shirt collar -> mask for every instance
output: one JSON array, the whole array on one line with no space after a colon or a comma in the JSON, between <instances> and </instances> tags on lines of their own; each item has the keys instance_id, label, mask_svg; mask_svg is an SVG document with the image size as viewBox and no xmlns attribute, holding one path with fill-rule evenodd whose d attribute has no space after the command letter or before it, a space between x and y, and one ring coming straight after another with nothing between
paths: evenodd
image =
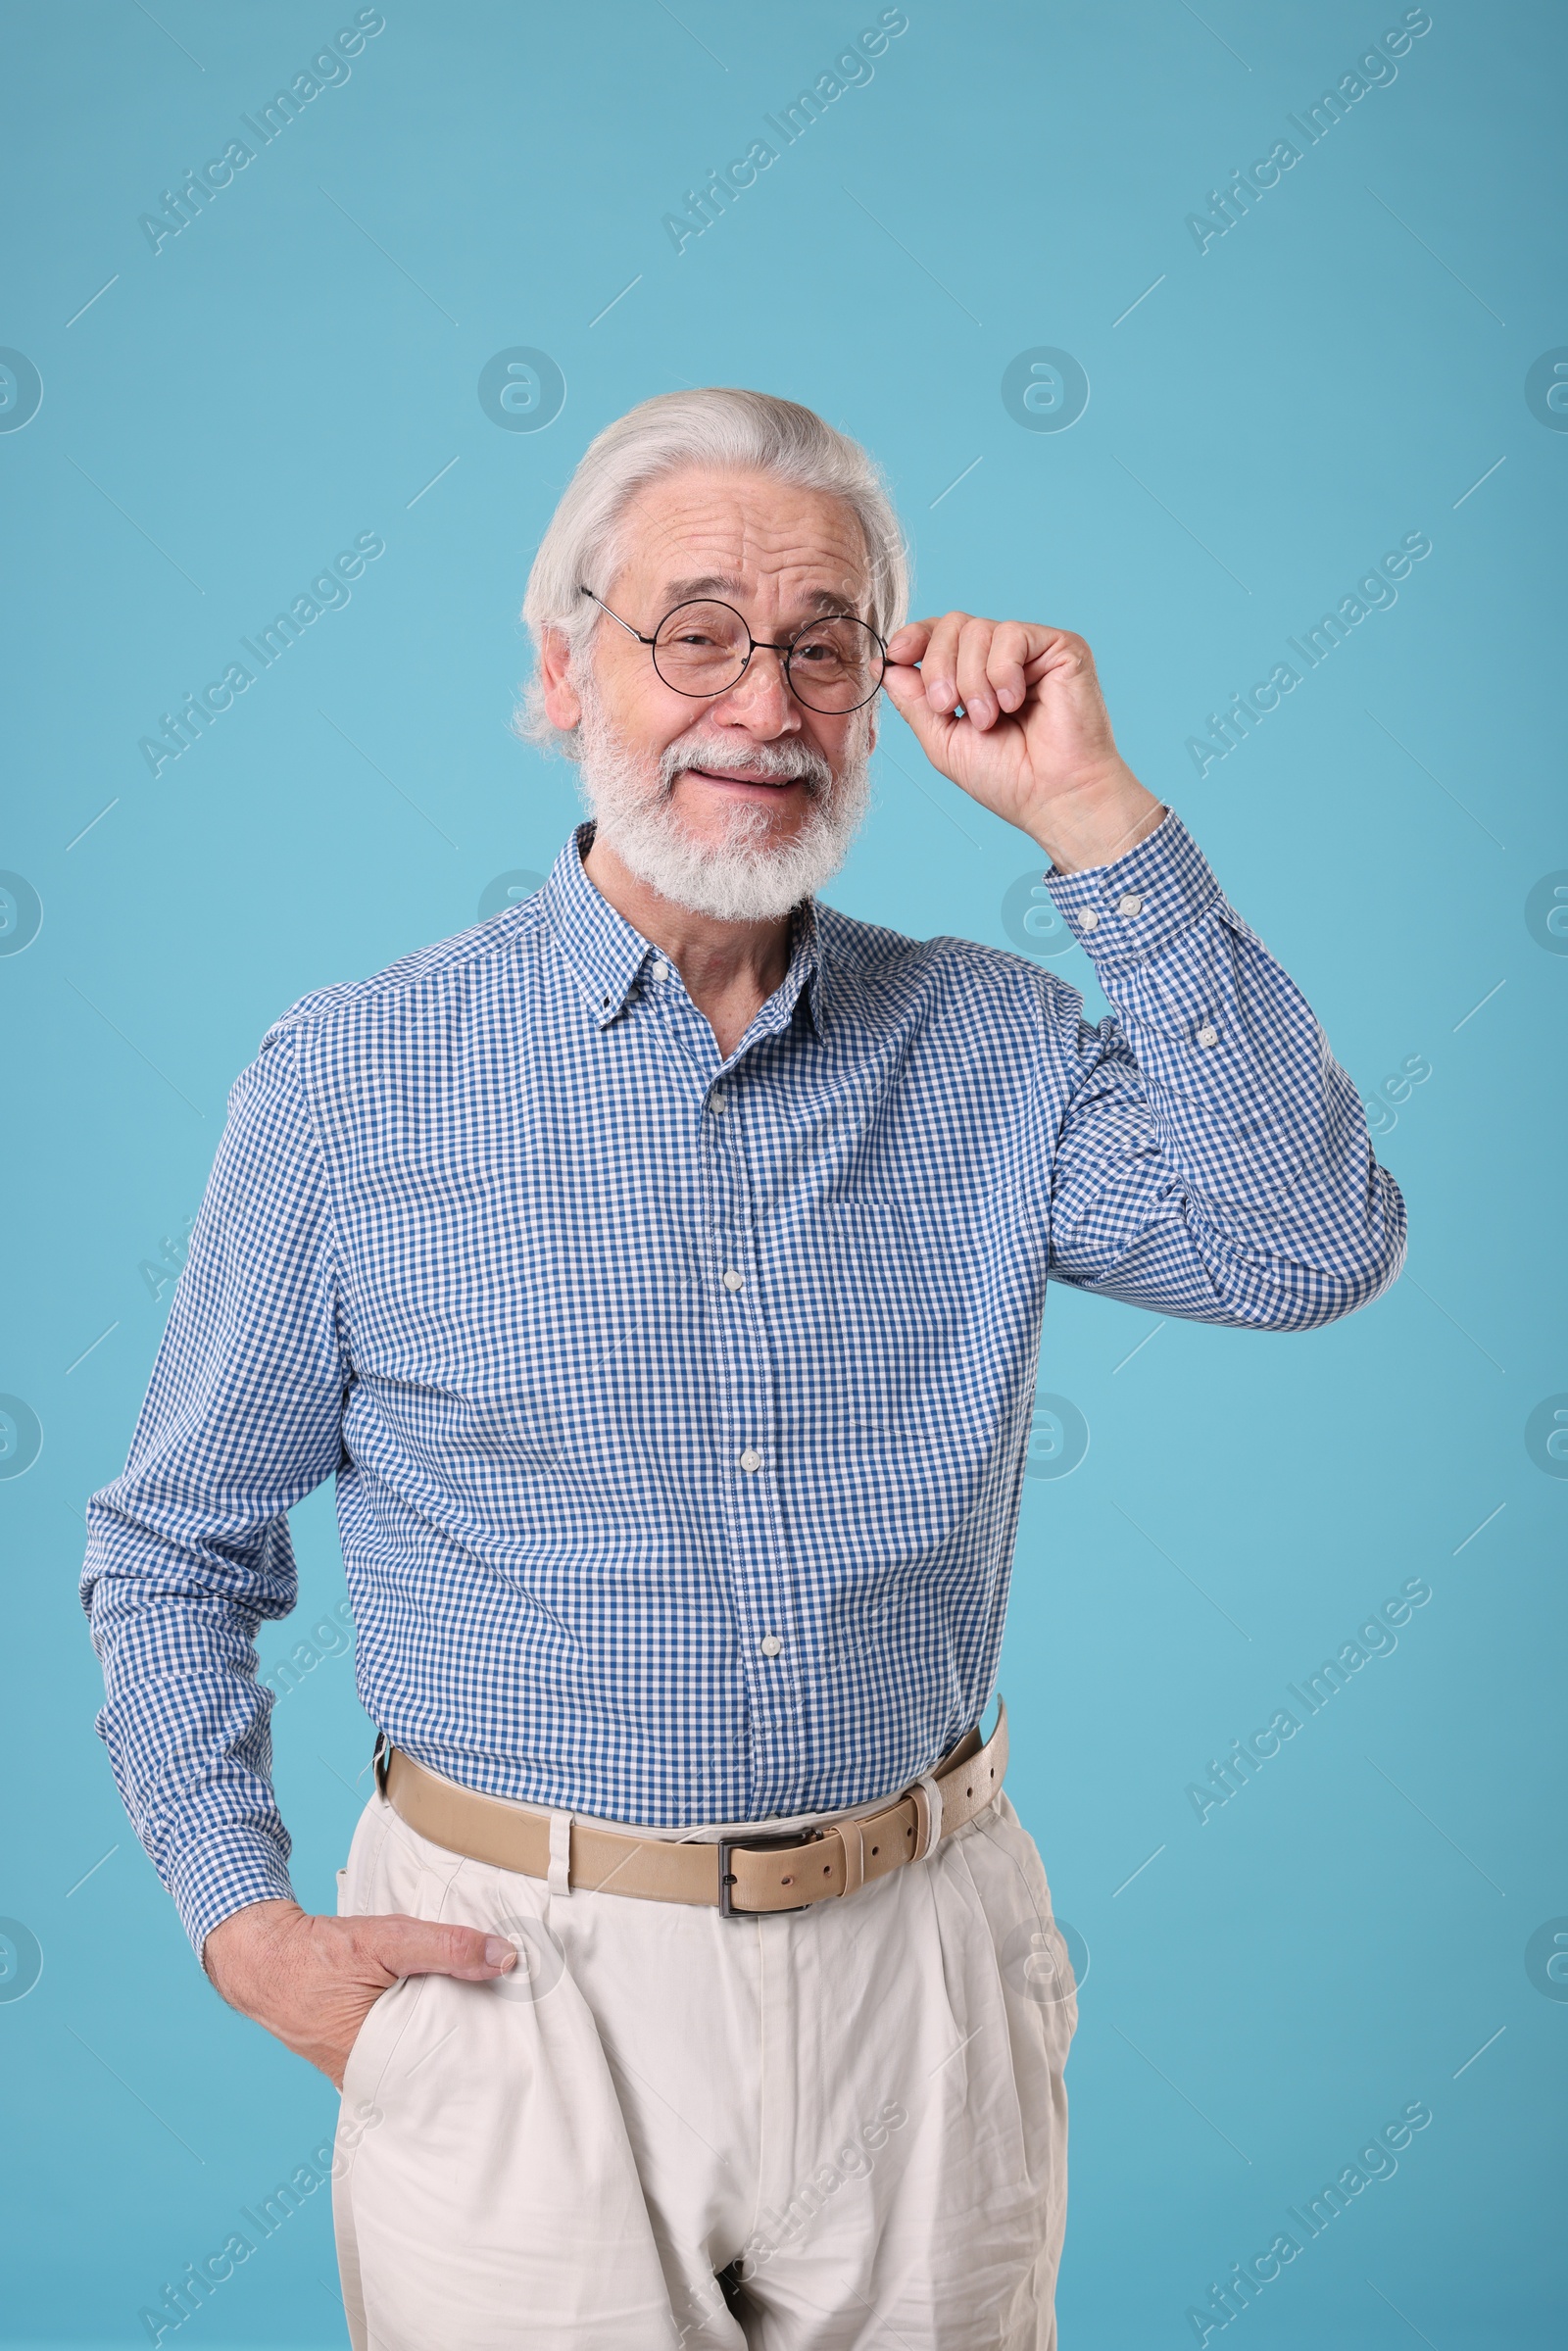
<instances>
[{"instance_id":1,"label":"shirt collar","mask_svg":"<svg viewBox=\"0 0 1568 2351\"><path fill-rule=\"evenodd\" d=\"M564 949L584 983L598 1027L602 1029L618 1016L637 982L659 951L613 908L587 876L582 861L593 840L594 822L590 818L574 827L560 851L542 893L548 914ZM822 928L816 900L808 898L793 911L789 964L766 1028L783 1029L793 1015L797 999L804 993L815 1035L822 1037L826 1011L826 971Z\"/></svg>"}]
</instances>

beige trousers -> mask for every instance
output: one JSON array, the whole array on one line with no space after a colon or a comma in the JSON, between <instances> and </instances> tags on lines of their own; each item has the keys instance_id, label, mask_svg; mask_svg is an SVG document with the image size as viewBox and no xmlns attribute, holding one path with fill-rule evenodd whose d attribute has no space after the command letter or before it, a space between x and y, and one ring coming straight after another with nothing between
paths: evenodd
<instances>
[{"instance_id":1,"label":"beige trousers","mask_svg":"<svg viewBox=\"0 0 1568 2351\"><path fill-rule=\"evenodd\" d=\"M1004 1793L931 1854L844 1899L777 1917L722 1920L715 1910L577 1890L464 1860L411 1832L376 1794L362 1817L340 1884L341 1914L403 1912L507 1934L520 1950L516 1972L483 1985L429 1975L400 1980L368 2012L345 2074L334 2208L343 2292L358 2351L1055 2351L1054 2292L1066 2208L1065 2064L1076 2016L1075 1991L1038 1851Z\"/></svg>"}]
</instances>

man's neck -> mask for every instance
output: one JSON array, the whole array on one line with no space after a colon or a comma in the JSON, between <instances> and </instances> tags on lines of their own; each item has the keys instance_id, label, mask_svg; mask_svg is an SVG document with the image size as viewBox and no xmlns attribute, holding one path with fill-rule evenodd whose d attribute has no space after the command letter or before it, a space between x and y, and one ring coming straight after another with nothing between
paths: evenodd
<instances>
[{"instance_id":1,"label":"man's neck","mask_svg":"<svg viewBox=\"0 0 1568 2351\"><path fill-rule=\"evenodd\" d=\"M789 965L791 916L752 921L730 921L701 913L668 900L630 871L597 829L583 862L585 874L608 903L674 964L691 999L712 1027L721 1059L731 1053L760 1007L781 984Z\"/></svg>"}]
</instances>

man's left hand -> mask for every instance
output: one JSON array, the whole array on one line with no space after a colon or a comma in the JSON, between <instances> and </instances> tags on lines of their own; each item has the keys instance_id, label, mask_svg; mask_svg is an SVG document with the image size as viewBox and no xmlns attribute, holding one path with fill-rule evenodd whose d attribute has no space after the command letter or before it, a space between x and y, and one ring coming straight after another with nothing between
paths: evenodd
<instances>
[{"instance_id":1,"label":"man's left hand","mask_svg":"<svg viewBox=\"0 0 1568 2351\"><path fill-rule=\"evenodd\" d=\"M992 620L953 611L940 617L909 622L889 641L885 689L933 765L981 804L1027 833L1063 872L1107 862L1123 855L1156 825L1163 809L1119 758L1089 647L1080 636L1042 624Z\"/></svg>"}]
</instances>

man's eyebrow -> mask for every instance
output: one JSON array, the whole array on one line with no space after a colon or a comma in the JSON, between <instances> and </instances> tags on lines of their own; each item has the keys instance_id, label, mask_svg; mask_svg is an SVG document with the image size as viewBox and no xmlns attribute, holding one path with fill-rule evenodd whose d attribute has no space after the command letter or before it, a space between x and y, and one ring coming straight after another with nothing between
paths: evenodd
<instances>
[{"instance_id":1,"label":"man's eyebrow","mask_svg":"<svg viewBox=\"0 0 1568 2351\"><path fill-rule=\"evenodd\" d=\"M699 576L667 581L663 593L667 609L684 602L707 597L720 597L733 603L744 591L744 583L732 575L707 574ZM799 602L809 611L817 613L844 612L853 608L853 601L825 589L817 589L803 596Z\"/></svg>"}]
</instances>

